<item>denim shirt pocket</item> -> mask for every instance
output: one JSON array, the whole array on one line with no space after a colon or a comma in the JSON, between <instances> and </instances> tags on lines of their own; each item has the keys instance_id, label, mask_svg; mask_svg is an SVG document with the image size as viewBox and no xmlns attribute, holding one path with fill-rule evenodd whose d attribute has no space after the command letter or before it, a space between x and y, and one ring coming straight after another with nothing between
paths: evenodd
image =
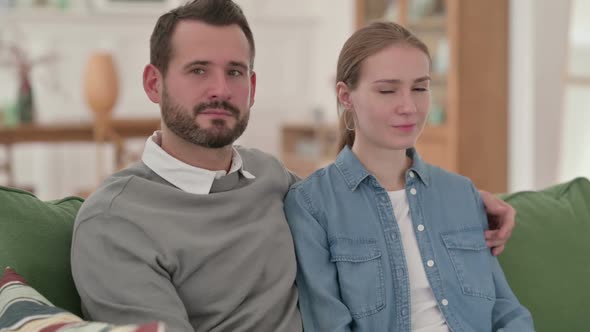
<instances>
[{"instance_id":1,"label":"denim shirt pocket","mask_svg":"<svg viewBox=\"0 0 590 332\"><path fill-rule=\"evenodd\" d=\"M483 229L478 228L446 233L442 234L442 238L445 246L448 252L458 279L462 292L466 295L475 296L495 300L495 289L492 272L489 249L486 245Z\"/></svg>"},{"instance_id":2,"label":"denim shirt pocket","mask_svg":"<svg viewBox=\"0 0 590 332\"><path fill-rule=\"evenodd\" d=\"M372 239L352 238L344 238L340 237L330 239L330 244L331 262L335 264L338 272L338 278L342 299L344 303L348 308L353 318L357 319L372 315L378 312L385 307L385 297L383 269L381 259L382 254L377 245L376 240Z\"/></svg>"}]
</instances>

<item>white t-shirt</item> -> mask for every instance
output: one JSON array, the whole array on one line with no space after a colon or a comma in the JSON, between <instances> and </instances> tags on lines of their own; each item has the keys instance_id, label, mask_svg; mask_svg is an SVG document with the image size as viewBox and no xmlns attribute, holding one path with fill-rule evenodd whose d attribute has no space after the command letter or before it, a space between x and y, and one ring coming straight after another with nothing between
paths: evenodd
<instances>
[{"instance_id":1,"label":"white t-shirt","mask_svg":"<svg viewBox=\"0 0 590 332\"><path fill-rule=\"evenodd\" d=\"M407 263L411 300L411 330L415 332L450 332L446 323L445 319L437 305L432 289L429 284L424 268L422 259L417 242L412 222L408 200L405 190L388 192L396 219L401 233L401 237Z\"/></svg>"}]
</instances>

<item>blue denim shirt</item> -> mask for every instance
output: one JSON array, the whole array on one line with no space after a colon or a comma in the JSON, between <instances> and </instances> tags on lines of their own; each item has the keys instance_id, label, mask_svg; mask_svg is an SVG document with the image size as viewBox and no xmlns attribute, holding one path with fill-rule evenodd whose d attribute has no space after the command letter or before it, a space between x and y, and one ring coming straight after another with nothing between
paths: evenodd
<instances>
[{"instance_id":1,"label":"blue denim shirt","mask_svg":"<svg viewBox=\"0 0 590 332\"><path fill-rule=\"evenodd\" d=\"M285 210L294 240L298 263L297 284L300 294L299 303L306 332L353 331L411 331L411 304L407 265L400 233L387 192L363 166L349 148L344 148L334 163L316 172L290 189L285 202ZM484 231L488 225L482 202L477 191L468 179L425 163L411 148L407 153L414 165L406 172L406 190L414 229L427 277L440 309L452 331L506 331L525 332L534 330L531 315L518 301L511 290L497 261L486 246ZM425 263L430 260L436 262L432 267ZM422 231L417 231L419 224L424 227Z\"/></svg>"}]
</instances>

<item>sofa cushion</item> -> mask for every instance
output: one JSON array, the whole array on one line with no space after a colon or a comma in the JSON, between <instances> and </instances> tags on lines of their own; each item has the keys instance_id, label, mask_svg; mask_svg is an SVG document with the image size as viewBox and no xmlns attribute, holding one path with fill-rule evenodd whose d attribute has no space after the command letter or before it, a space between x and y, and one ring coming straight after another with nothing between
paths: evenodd
<instances>
[{"instance_id":1,"label":"sofa cushion","mask_svg":"<svg viewBox=\"0 0 590 332\"><path fill-rule=\"evenodd\" d=\"M517 224L503 254L499 255L499 260L514 292L524 306L528 308L532 313L537 331L588 331L590 300L590 289L588 282L590 275L590 265L588 261L590 254L590 182L582 177L536 192L520 192L503 196L504 200L511 204L517 211Z\"/></svg>"},{"instance_id":2,"label":"sofa cushion","mask_svg":"<svg viewBox=\"0 0 590 332\"><path fill-rule=\"evenodd\" d=\"M117 326L105 323L84 321L77 316L55 306L33 288L28 285L24 279L11 268L7 268L3 276L0 280L0 331L18 331L41 332L62 331L95 332L164 332L165 328L163 323L153 322L140 325L131 325Z\"/></svg>"},{"instance_id":3,"label":"sofa cushion","mask_svg":"<svg viewBox=\"0 0 590 332\"><path fill-rule=\"evenodd\" d=\"M37 289L53 303L77 315L81 314L79 297L76 291L71 274L70 263L70 251L73 223L77 212L83 201L80 197L70 197L55 201L42 202L32 194L24 191L0 186L0 270L7 266L11 266L16 269L29 281L30 285Z\"/></svg>"}]
</instances>

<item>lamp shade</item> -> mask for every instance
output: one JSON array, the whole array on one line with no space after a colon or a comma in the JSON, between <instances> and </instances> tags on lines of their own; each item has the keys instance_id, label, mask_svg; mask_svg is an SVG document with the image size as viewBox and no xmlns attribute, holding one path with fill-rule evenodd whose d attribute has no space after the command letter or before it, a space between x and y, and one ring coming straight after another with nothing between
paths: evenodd
<instances>
[{"instance_id":1,"label":"lamp shade","mask_svg":"<svg viewBox=\"0 0 590 332\"><path fill-rule=\"evenodd\" d=\"M118 98L119 88L117 72L113 58L111 54L106 52L98 52L90 55L85 70L84 82L85 84L85 98L90 108L98 118L108 118Z\"/></svg>"}]
</instances>

